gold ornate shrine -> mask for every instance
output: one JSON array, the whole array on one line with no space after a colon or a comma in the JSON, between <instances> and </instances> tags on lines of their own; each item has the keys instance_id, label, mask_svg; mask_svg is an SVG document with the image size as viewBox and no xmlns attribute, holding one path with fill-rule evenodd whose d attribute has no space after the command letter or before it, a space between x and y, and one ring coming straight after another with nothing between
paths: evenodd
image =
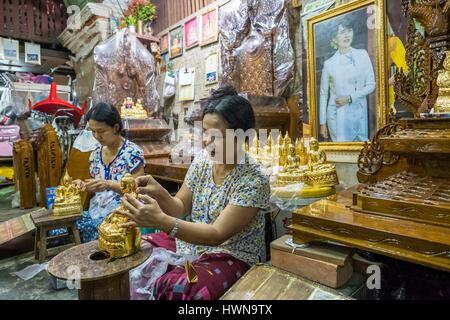
<instances>
[{"instance_id":1,"label":"gold ornate shrine","mask_svg":"<svg viewBox=\"0 0 450 320\"><path fill-rule=\"evenodd\" d=\"M127 97L124 101L122 105L120 110L121 116L124 119L148 119L148 115L147 111L143 108L142 101L142 99L137 99L136 104L131 97Z\"/></svg>"},{"instance_id":2,"label":"gold ornate shrine","mask_svg":"<svg viewBox=\"0 0 450 320\"><path fill-rule=\"evenodd\" d=\"M337 195L315 203L299 210L293 214L293 227L294 241L298 243L305 243L316 240L321 241L334 241L373 252L443 270L450 271L450 118L441 115L428 113L439 102L438 97L445 98L447 61L444 65L444 53L450 44L449 37L449 22L450 1L424 1L419 4L412 0L403 1L409 20L407 59L411 71L406 75L400 71L396 76L396 88L397 98L415 115L421 118L399 120L380 129L370 144L366 143L358 159L358 179L363 185L357 186ZM424 26L424 34L416 29L413 18Z\"/></svg>"},{"instance_id":3,"label":"gold ornate shrine","mask_svg":"<svg viewBox=\"0 0 450 320\"><path fill-rule=\"evenodd\" d=\"M55 194L54 207L52 213L55 216L61 216L81 214L83 209L81 199L80 192L72 183L72 179L66 172L61 185L55 190Z\"/></svg>"},{"instance_id":4,"label":"gold ornate shrine","mask_svg":"<svg viewBox=\"0 0 450 320\"><path fill-rule=\"evenodd\" d=\"M123 258L135 254L140 250L141 240L141 233L139 227L127 228L122 228L120 225L130 222L130 219L125 215L120 212L123 211L127 211L126 207L122 203L119 208L115 210L105 218L105 220L100 224L98 229L99 239L99 249L108 252L111 258ZM135 184L133 176L126 174L122 179L120 184L123 195L128 194L135 197Z\"/></svg>"}]
</instances>

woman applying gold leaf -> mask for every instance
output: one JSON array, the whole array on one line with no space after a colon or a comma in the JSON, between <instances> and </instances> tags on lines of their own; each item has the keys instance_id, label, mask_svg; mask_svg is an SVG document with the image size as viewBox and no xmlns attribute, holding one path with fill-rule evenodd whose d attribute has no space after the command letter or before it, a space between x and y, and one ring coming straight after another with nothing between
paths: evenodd
<instances>
[{"instance_id":1,"label":"woman applying gold leaf","mask_svg":"<svg viewBox=\"0 0 450 320\"><path fill-rule=\"evenodd\" d=\"M89 211L83 213L81 221L78 224L82 241L86 242L94 240L98 238L97 227L111 211L119 207L121 194L120 181L126 173L131 173L134 177L143 176L145 162L142 149L132 142L126 139L122 135L122 121L118 110L108 103L99 103L87 113L86 118L89 128L95 138L100 144L98 148L92 152L89 161L91 179L84 181L78 180L73 182L78 188L93 195L90 204Z\"/></svg>"},{"instance_id":2,"label":"woman applying gold leaf","mask_svg":"<svg viewBox=\"0 0 450 320\"><path fill-rule=\"evenodd\" d=\"M129 211L128 215L133 221L126 226L150 227L165 231L171 236L156 234L151 236L151 242L158 247L170 248L178 254L186 256L197 256L195 260L184 268L171 268L157 280L154 289L154 299L217 299L254 264L265 261L265 249L264 232L265 220L263 210L268 208L270 193L269 180L256 162L243 152L242 147L235 139L224 138L228 129L246 131L255 127L255 119L252 107L246 99L237 95L234 89L228 87L214 91L203 114L203 145L205 149L196 157L188 172L184 183L176 196L172 196L150 176L141 177L136 180L138 199L126 196L123 201ZM235 161L225 161L228 152L230 156ZM190 276L194 271L196 282ZM188 219L180 219L187 214ZM150 274L150 269L144 272ZM220 134L213 134L213 130ZM223 154L217 150L224 150Z\"/></svg>"}]
</instances>

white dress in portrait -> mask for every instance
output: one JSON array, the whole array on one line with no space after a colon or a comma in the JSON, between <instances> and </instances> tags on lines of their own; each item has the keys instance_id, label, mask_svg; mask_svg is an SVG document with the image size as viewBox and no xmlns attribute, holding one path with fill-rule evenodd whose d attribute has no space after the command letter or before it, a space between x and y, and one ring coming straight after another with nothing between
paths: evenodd
<instances>
[{"instance_id":1,"label":"white dress in portrait","mask_svg":"<svg viewBox=\"0 0 450 320\"><path fill-rule=\"evenodd\" d=\"M319 121L320 125L328 125L329 134L333 142L344 142L365 141L369 140L367 96L375 91L375 78L373 66L367 51L363 49L356 49L352 48L348 53L342 54L338 51L329 59L325 61L321 79L320 92ZM352 103L336 108L336 97L351 97Z\"/></svg>"}]
</instances>

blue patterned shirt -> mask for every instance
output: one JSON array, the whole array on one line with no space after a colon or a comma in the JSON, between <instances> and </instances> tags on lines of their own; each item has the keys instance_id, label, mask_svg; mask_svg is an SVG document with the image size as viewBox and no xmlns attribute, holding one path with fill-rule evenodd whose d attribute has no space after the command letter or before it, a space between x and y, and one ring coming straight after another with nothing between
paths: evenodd
<instances>
[{"instance_id":1,"label":"blue patterned shirt","mask_svg":"<svg viewBox=\"0 0 450 320\"><path fill-rule=\"evenodd\" d=\"M112 180L118 182L121 180L126 173L133 173L145 163L143 151L139 146L129 140L125 140L115 158L107 165L103 162L102 155L102 148L101 146L92 152L89 160L90 164L90 174L93 179L97 179ZM120 196L117 194L118 200L120 200Z\"/></svg>"}]
</instances>

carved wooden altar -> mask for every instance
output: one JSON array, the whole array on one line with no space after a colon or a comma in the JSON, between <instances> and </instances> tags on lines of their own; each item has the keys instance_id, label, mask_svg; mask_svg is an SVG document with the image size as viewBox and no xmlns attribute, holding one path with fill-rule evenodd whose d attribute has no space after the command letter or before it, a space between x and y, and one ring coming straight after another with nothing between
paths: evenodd
<instances>
[{"instance_id":1,"label":"carved wooden altar","mask_svg":"<svg viewBox=\"0 0 450 320\"><path fill-rule=\"evenodd\" d=\"M366 143L358 159L358 180L365 184L350 189L333 197L320 201L293 214L293 233L295 242L302 243L313 241L332 241L450 272L450 118L434 117L428 113L434 106L439 93L436 80L450 42L449 29L450 1L424 1L402 0L409 22L407 50L408 54L407 59L411 72L405 75L400 69L396 76L396 89L397 97L417 118L400 120L380 129L370 144ZM424 25L425 36L415 29L413 18Z\"/></svg>"}]
</instances>

